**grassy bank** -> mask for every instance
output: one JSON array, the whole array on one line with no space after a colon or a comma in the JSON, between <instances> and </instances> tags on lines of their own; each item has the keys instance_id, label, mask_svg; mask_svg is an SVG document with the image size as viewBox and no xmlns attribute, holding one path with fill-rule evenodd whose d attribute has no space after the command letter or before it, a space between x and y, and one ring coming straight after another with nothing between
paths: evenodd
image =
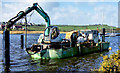
<instances>
[{"instance_id":1,"label":"grassy bank","mask_svg":"<svg viewBox=\"0 0 120 73\"><path fill-rule=\"evenodd\" d=\"M118 30L120 31L120 29L118 29L118 28L106 25L90 25L82 26L68 25L55 25L53 26L57 26L59 29L61 33L65 33L73 30L84 30L88 29L93 30L97 30L98 28L99 32L101 32L103 27L104 28L107 30L105 31L109 33L113 31L110 30L112 29L116 30L114 31L115 33L117 29ZM43 33L45 29L45 25L40 25L38 26L29 26L27 27L28 31L27 32L28 34L32 34L39 33L37 34L42 33ZM16 30L13 30L9 32L12 34L25 34L25 31L18 30L20 31ZM0 31L1 35L3 32L4 31ZM22 27L25 28L25 26Z\"/></svg>"},{"instance_id":2,"label":"grassy bank","mask_svg":"<svg viewBox=\"0 0 120 73\"><path fill-rule=\"evenodd\" d=\"M116 29L116 27L114 27L106 25L88 25L82 26L68 25L55 25L53 26L57 26L61 32L66 32L74 30L83 30L88 29L93 30L97 30L97 27L99 31L100 30L103 28L110 29ZM45 25L41 25L39 26L28 26L28 30L35 31L44 31L45 27Z\"/></svg>"}]
</instances>

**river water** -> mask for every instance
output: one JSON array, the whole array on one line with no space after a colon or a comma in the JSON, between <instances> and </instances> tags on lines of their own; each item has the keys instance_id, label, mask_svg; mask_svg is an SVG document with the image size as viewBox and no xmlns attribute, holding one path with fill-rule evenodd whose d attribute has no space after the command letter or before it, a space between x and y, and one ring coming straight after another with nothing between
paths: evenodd
<instances>
[{"instance_id":1,"label":"river water","mask_svg":"<svg viewBox=\"0 0 120 73\"><path fill-rule=\"evenodd\" d=\"M10 35L10 65L11 63L10 70L13 71L89 71L94 68L99 68L100 66L100 62L101 64L103 60L101 56L99 55L102 53L95 53L82 56L78 57L72 57L64 59L59 59L43 60L35 60L30 57L24 49L21 49L21 42L20 38L21 34L14 34ZM120 41L120 36L115 36L117 37L106 37L106 41L110 42L110 47L112 47L112 50L108 52L102 52L103 55L108 55L113 54L111 53L117 51L117 49L119 49L120 44L119 39ZM29 34L27 37L27 47L30 47L33 43L37 43L37 40L39 36L39 34ZM0 34L0 71L4 71L4 68L2 60L3 59L2 52L2 47L3 43L2 45L3 36L4 35ZM66 36L63 34L61 34L62 37Z\"/></svg>"}]
</instances>

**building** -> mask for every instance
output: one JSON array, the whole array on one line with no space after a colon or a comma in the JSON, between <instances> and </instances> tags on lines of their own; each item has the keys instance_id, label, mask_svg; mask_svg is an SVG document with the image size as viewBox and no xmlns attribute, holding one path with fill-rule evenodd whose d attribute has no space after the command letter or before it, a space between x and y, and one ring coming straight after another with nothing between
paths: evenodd
<instances>
[{"instance_id":1,"label":"building","mask_svg":"<svg viewBox=\"0 0 120 73\"><path fill-rule=\"evenodd\" d=\"M18 25L13 25L13 27L11 28L15 29L19 30L17 29L22 29L22 26Z\"/></svg>"}]
</instances>

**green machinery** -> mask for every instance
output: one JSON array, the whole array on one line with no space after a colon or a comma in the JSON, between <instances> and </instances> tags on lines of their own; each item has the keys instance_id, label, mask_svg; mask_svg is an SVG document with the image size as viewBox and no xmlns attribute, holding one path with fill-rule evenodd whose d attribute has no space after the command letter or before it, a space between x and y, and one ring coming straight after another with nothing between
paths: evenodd
<instances>
[{"instance_id":1,"label":"green machinery","mask_svg":"<svg viewBox=\"0 0 120 73\"><path fill-rule=\"evenodd\" d=\"M34 10L35 10L45 19L46 25L46 30L44 31L44 35L43 35L39 37L43 38L38 40L42 40L43 43L54 42L59 42L54 40L58 39L61 39L56 37L59 35L59 29L55 26L50 26L50 19L46 12L44 12L44 10L37 4L39 3L34 3L32 7L28 7L25 11L21 11L14 17L9 20L7 25L6 28L7 30L11 28L9 27L13 27L11 26L15 24L13 23L15 23L22 18L23 18L29 13ZM60 41L61 40L59 40L59 41Z\"/></svg>"}]
</instances>

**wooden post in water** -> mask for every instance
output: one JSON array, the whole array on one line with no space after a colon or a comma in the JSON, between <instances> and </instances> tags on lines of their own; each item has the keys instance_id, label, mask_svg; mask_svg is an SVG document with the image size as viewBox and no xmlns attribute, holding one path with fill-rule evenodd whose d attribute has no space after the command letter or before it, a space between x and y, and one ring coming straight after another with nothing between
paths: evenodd
<instances>
[{"instance_id":1,"label":"wooden post in water","mask_svg":"<svg viewBox=\"0 0 120 73\"><path fill-rule=\"evenodd\" d=\"M24 37L25 36L21 35L21 46L22 50L24 46Z\"/></svg>"},{"instance_id":2,"label":"wooden post in water","mask_svg":"<svg viewBox=\"0 0 120 73\"><path fill-rule=\"evenodd\" d=\"M8 72L9 71L10 63L10 46L9 37L9 33L10 31L9 30L5 30L3 33L3 60L5 72L6 70Z\"/></svg>"},{"instance_id":3,"label":"wooden post in water","mask_svg":"<svg viewBox=\"0 0 120 73\"><path fill-rule=\"evenodd\" d=\"M105 43L105 28L103 28L102 33L102 38L101 47L101 51L102 53L103 45L104 41Z\"/></svg>"},{"instance_id":4,"label":"wooden post in water","mask_svg":"<svg viewBox=\"0 0 120 73\"><path fill-rule=\"evenodd\" d=\"M102 38L102 42L105 42L105 28L103 28Z\"/></svg>"},{"instance_id":5,"label":"wooden post in water","mask_svg":"<svg viewBox=\"0 0 120 73\"><path fill-rule=\"evenodd\" d=\"M25 48L27 48L27 18L25 16L25 32L26 30L25 37Z\"/></svg>"}]
</instances>

